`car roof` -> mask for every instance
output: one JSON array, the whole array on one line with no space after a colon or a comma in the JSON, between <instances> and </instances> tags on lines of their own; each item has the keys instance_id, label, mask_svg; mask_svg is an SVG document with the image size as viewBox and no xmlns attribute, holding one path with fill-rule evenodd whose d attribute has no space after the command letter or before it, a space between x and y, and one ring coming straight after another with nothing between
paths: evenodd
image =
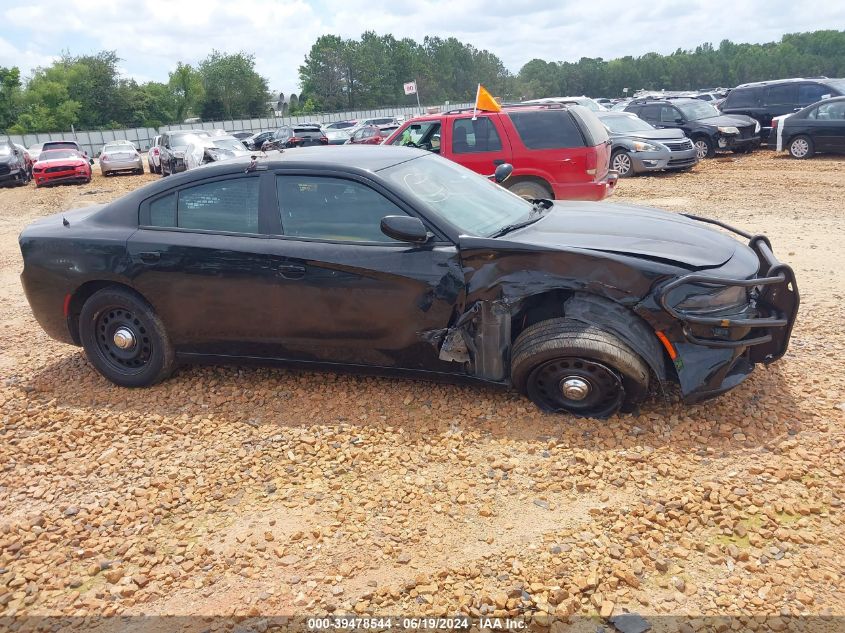
<instances>
[{"instance_id":1,"label":"car roof","mask_svg":"<svg viewBox=\"0 0 845 633\"><path fill-rule=\"evenodd\" d=\"M561 106L557 108L553 110L567 110L569 104L546 103L544 104L536 103L538 104L528 104L522 105L514 104L502 106L502 111L506 113L532 111L548 111L552 109L548 106ZM451 110L443 113L439 113L420 115L407 120L405 123L416 122L428 120L437 120L446 117L453 117L464 116L473 111L473 108L462 108L455 110ZM493 112L479 110L476 115L481 116L497 113Z\"/></svg>"},{"instance_id":2,"label":"car roof","mask_svg":"<svg viewBox=\"0 0 845 633\"><path fill-rule=\"evenodd\" d=\"M758 87L764 87L773 85L795 83L813 81L820 83L824 83L827 81L837 81L841 80L837 78L819 77L808 77L804 78L790 78L775 80L770 80L755 82L751 82L739 85L735 89Z\"/></svg>"}]
</instances>

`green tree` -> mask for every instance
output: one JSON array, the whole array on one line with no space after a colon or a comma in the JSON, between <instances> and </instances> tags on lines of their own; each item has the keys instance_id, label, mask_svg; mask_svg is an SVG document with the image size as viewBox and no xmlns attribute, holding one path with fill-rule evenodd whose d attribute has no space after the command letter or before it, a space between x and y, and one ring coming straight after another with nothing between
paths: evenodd
<instances>
[{"instance_id":1,"label":"green tree","mask_svg":"<svg viewBox=\"0 0 845 633\"><path fill-rule=\"evenodd\" d=\"M269 111L268 102L270 98L267 80L258 74L255 70L254 56L243 53L227 54L215 50L198 66L204 90L204 96L200 103L202 117L207 120L256 116L265 116Z\"/></svg>"},{"instance_id":2,"label":"green tree","mask_svg":"<svg viewBox=\"0 0 845 633\"><path fill-rule=\"evenodd\" d=\"M176 69L169 74L168 86L172 94L174 107L173 116L177 122L181 122L191 114L195 114L199 111L199 107L204 95L203 79L199 72L189 64L183 64L180 60L177 64Z\"/></svg>"},{"instance_id":3,"label":"green tree","mask_svg":"<svg viewBox=\"0 0 845 633\"><path fill-rule=\"evenodd\" d=\"M22 101L20 74L19 68L15 67L8 68L4 67L0 67L0 130L4 130L13 124L19 113Z\"/></svg>"}]
</instances>

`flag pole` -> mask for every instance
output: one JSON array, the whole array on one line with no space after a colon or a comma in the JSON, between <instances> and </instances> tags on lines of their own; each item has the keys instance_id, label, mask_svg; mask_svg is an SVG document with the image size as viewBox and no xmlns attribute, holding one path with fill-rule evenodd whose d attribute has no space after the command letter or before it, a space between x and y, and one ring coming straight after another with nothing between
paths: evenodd
<instances>
[{"instance_id":1,"label":"flag pole","mask_svg":"<svg viewBox=\"0 0 845 633\"><path fill-rule=\"evenodd\" d=\"M481 85L479 82L477 89L476 97L474 105L472 121L473 119L473 121L477 120L477 108L478 100L480 96L480 91Z\"/></svg>"},{"instance_id":2,"label":"flag pole","mask_svg":"<svg viewBox=\"0 0 845 633\"><path fill-rule=\"evenodd\" d=\"M419 93L417 80L415 78L414 82L415 92L418 105L418 109L420 114L422 114Z\"/></svg>"}]
</instances>

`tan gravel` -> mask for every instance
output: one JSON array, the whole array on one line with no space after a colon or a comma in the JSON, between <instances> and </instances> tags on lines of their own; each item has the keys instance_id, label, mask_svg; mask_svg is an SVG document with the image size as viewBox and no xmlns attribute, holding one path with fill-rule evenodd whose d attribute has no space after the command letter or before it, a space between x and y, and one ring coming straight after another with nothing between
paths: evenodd
<instances>
[{"instance_id":1,"label":"tan gravel","mask_svg":"<svg viewBox=\"0 0 845 633\"><path fill-rule=\"evenodd\" d=\"M771 236L777 254L796 268L803 303L788 357L726 396L698 406L651 400L639 412L602 423L542 414L518 395L478 388L383 378L238 367L184 368L170 380L146 391L113 387L93 371L79 349L53 342L36 326L20 288L17 234L32 219L68 207L111 199L155 177L96 177L90 185L0 192L0 614L271 614L332 613L532 615L542 625L572 614L795 614L845 614L845 511L845 393L842 373L845 251L845 161L821 158L800 162L762 152L736 159L708 161L690 173L623 180L614 199L713 216Z\"/></svg>"}]
</instances>

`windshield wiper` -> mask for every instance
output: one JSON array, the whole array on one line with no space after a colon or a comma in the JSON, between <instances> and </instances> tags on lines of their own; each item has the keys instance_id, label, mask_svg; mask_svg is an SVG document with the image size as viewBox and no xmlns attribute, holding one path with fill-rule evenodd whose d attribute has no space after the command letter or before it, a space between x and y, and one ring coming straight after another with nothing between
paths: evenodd
<instances>
[{"instance_id":1,"label":"windshield wiper","mask_svg":"<svg viewBox=\"0 0 845 633\"><path fill-rule=\"evenodd\" d=\"M494 238L500 237L508 233L534 223L541 219L546 208L545 206L536 203L532 205L532 212L529 214L528 218L520 222L504 226L488 237Z\"/></svg>"}]
</instances>

